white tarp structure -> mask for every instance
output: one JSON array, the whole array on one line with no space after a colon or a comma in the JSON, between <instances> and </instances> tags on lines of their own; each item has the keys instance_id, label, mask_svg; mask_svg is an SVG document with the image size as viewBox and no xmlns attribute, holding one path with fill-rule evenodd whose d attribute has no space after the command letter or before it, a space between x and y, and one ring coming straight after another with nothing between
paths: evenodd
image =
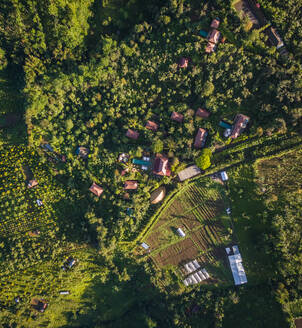
<instances>
[{"instance_id":1,"label":"white tarp structure","mask_svg":"<svg viewBox=\"0 0 302 328\"><path fill-rule=\"evenodd\" d=\"M149 250L149 245L143 242L141 245L143 248L147 250L148 248Z\"/></svg>"},{"instance_id":2,"label":"white tarp structure","mask_svg":"<svg viewBox=\"0 0 302 328\"><path fill-rule=\"evenodd\" d=\"M184 231L180 228L179 229L178 227L177 232L180 237L185 237L185 235Z\"/></svg>"},{"instance_id":3,"label":"white tarp structure","mask_svg":"<svg viewBox=\"0 0 302 328\"><path fill-rule=\"evenodd\" d=\"M221 174L222 181L227 181L228 180L228 176L226 172L227 171L222 171Z\"/></svg>"},{"instance_id":4,"label":"white tarp structure","mask_svg":"<svg viewBox=\"0 0 302 328\"><path fill-rule=\"evenodd\" d=\"M199 283L211 277L209 275L205 268L201 269L200 270L200 266L196 259L192 261L184 265L185 270L187 274L190 273L183 281L186 287L187 286Z\"/></svg>"},{"instance_id":5,"label":"white tarp structure","mask_svg":"<svg viewBox=\"0 0 302 328\"><path fill-rule=\"evenodd\" d=\"M247 279L243 265L241 255L240 255L238 246L234 246L232 247L233 253L235 255L229 255L228 257L233 276L234 279L235 285L239 285L247 283Z\"/></svg>"}]
</instances>

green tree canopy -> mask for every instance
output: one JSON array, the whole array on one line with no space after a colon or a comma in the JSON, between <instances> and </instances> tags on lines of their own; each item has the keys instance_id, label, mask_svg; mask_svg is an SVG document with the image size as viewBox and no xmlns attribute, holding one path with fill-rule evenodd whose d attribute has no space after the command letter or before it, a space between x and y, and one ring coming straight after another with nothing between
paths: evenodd
<instances>
[{"instance_id":1,"label":"green tree canopy","mask_svg":"<svg viewBox=\"0 0 302 328\"><path fill-rule=\"evenodd\" d=\"M211 159L212 153L210 149L209 148L205 148L201 151L201 155L197 158L196 158L195 162L197 166L203 170L205 170L211 166Z\"/></svg>"}]
</instances>

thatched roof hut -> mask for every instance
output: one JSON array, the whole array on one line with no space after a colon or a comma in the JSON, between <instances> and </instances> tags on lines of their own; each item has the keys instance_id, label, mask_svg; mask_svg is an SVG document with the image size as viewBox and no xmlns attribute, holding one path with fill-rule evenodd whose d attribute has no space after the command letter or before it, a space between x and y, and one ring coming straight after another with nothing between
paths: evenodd
<instances>
[{"instance_id":1,"label":"thatched roof hut","mask_svg":"<svg viewBox=\"0 0 302 328\"><path fill-rule=\"evenodd\" d=\"M150 196L150 200L151 204L156 204L162 201L164 198L166 194L166 188L163 186L159 188L152 192Z\"/></svg>"}]
</instances>

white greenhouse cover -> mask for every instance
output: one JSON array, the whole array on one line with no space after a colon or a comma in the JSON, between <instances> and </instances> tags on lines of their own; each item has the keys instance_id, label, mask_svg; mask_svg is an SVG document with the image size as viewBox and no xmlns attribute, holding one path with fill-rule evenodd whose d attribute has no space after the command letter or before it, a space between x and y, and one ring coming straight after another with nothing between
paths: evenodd
<instances>
[{"instance_id":1,"label":"white greenhouse cover","mask_svg":"<svg viewBox=\"0 0 302 328\"><path fill-rule=\"evenodd\" d=\"M242 263L242 259L240 253L233 255L231 255L228 257L234 280L235 284L235 285L239 285L247 283L247 279L244 268Z\"/></svg>"}]
</instances>

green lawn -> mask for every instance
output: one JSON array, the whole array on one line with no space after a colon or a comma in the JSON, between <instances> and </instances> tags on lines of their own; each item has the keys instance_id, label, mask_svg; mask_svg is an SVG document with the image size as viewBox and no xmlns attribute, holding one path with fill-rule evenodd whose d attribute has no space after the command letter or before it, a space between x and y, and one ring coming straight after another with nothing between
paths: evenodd
<instances>
[{"instance_id":1,"label":"green lawn","mask_svg":"<svg viewBox=\"0 0 302 328\"><path fill-rule=\"evenodd\" d=\"M260 282L269 278L274 278L275 274L270 257L265 254L265 250L262 245L262 234L270 229L266 219L266 207L262 198L257 191L257 186L254 181L254 170L252 165L244 165L240 167L233 168L228 171L229 178L229 194L232 205L232 215L234 223L235 235L238 240L239 246L243 259L243 263L247 273L247 278L250 283L255 283Z\"/></svg>"}]
</instances>

